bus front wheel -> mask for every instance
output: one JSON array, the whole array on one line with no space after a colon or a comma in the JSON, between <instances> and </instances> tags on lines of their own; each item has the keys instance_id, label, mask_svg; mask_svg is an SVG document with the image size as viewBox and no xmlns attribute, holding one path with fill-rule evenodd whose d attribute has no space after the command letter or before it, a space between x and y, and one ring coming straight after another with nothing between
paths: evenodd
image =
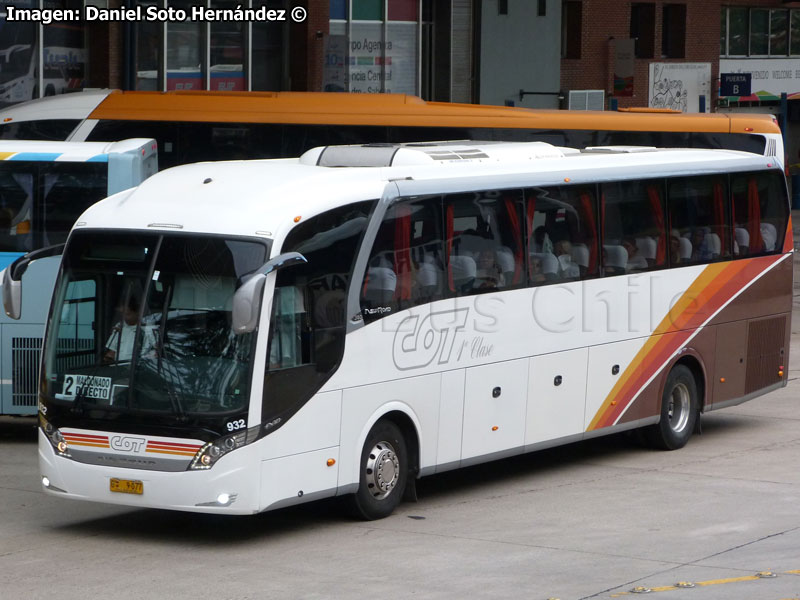
<instances>
[{"instance_id":1,"label":"bus front wheel","mask_svg":"<svg viewBox=\"0 0 800 600\"><path fill-rule=\"evenodd\" d=\"M409 470L407 446L400 430L392 421L382 420L374 425L367 437L361 454L359 488L351 499L356 516L368 520L380 519L389 516L399 504L404 494Z\"/></svg>"},{"instance_id":2,"label":"bus front wheel","mask_svg":"<svg viewBox=\"0 0 800 600\"><path fill-rule=\"evenodd\" d=\"M699 414L699 403L697 387L692 371L684 365L676 365L668 375L662 397L660 421L646 430L647 438L651 446L662 449L671 450L682 448L689 440L694 430Z\"/></svg>"}]
</instances>

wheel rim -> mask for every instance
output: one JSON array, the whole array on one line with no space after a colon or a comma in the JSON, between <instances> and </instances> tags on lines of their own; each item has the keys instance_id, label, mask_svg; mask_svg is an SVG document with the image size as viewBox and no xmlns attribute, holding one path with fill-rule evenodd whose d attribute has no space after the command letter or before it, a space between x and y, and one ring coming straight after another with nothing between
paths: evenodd
<instances>
[{"instance_id":1,"label":"wheel rim","mask_svg":"<svg viewBox=\"0 0 800 600\"><path fill-rule=\"evenodd\" d=\"M670 428L676 433L680 433L684 431L689 421L690 407L690 394L688 389L684 383L677 383L674 387L670 396L667 409L667 415Z\"/></svg>"},{"instance_id":2,"label":"wheel rim","mask_svg":"<svg viewBox=\"0 0 800 600\"><path fill-rule=\"evenodd\" d=\"M387 497L397 485L400 475L400 463L393 446L384 440L375 444L368 455L365 467L365 478L370 495L376 499L381 500Z\"/></svg>"}]
</instances>

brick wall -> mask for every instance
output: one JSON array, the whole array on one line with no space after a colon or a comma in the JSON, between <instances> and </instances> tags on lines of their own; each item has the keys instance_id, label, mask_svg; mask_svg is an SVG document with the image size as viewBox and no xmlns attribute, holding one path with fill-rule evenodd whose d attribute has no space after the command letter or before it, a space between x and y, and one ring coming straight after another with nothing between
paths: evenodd
<instances>
[{"instance_id":1,"label":"brick wall","mask_svg":"<svg viewBox=\"0 0 800 600\"><path fill-rule=\"evenodd\" d=\"M324 37L329 31L329 0L305 0L300 2L296 2L291 6L302 5L307 9L307 19L304 23L290 25L290 61L291 89L297 91L320 91L322 87L324 59Z\"/></svg>"},{"instance_id":2,"label":"brick wall","mask_svg":"<svg viewBox=\"0 0 800 600\"><path fill-rule=\"evenodd\" d=\"M648 92L649 66L651 62L711 62L711 87L708 106L715 106L719 68L721 7L735 5L777 8L785 7L777 0L655 0L655 26L654 59L635 59L634 92L633 97L618 97L619 107L648 106ZM604 89L608 98L613 93L613 75L614 39L626 39L630 37L630 0L583 0L582 27L581 35L582 49L581 59L561 59L561 84L563 90L588 89ZM683 3L687 6L685 59L661 59L662 37L662 5L678 2Z\"/></svg>"}]
</instances>

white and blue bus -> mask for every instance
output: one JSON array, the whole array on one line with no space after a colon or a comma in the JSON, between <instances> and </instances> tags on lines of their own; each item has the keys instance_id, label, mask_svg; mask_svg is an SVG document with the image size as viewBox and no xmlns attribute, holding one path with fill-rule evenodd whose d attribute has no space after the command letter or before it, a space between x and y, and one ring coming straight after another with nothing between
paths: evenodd
<instances>
[{"instance_id":1,"label":"white and blue bus","mask_svg":"<svg viewBox=\"0 0 800 600\"><path fill-rule=\"evenodd\" d=\"M135 186L157 171L157 146L153 139L132 139L114 143L41 142L0 140L0 269L5 269L14 261L29 252L64 244L77 217L90 205L107 196ZM55 281L58 258L39 260L25 274L25 313L21 321L10 320L6 315L0 315L0 415L35 415L37 410L36 389L39 357L46 314Z\"/></svg>"},{"instance_id":2,"label":"white and blue bus","mask_svg":"<svg viewBox=\"0 0 800 600\"><path fill-rule=\"evenodd\" d=\"M419 476L606 434L639 428L653 446L675 450L688 442L702 413L748 400L786 385L792 302L792 245L785 177L771 157L725 150L659 150L652 148L561 149L545 144L450 143L316 148L297 159L194 164L161 171L138 187L95 204L80 217L66 244L48 321L39 390L39 452L42 483L47 493L66 498L202 512L248 514L333 495L349 495L358 514L371 520L391 513ZM17 273L6 271L7 307L19 306Z\"/></svg>"}]
</instances>

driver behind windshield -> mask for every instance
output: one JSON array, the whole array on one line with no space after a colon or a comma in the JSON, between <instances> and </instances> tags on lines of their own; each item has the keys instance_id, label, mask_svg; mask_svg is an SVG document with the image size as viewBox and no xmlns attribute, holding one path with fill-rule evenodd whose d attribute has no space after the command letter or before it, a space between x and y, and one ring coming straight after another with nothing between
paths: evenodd
<instances>
[{"instance_id":1,"label":"driver behind windshield","mask_svg":"<svg viewBox=\"0 0 800 600\"><path fill-rule=\"evenodd\" d=\"M106 343L103 358L103 363L130 361L132 357L135 341L138 321L140 302L134 295L129 295L125 303L124 299L116 309L121 314L121 318L113 327L110 335ZM144 355L154 349L154 332L151 327L142 327L143 335L140 354Z\"/></svg>"}]
</instances>

